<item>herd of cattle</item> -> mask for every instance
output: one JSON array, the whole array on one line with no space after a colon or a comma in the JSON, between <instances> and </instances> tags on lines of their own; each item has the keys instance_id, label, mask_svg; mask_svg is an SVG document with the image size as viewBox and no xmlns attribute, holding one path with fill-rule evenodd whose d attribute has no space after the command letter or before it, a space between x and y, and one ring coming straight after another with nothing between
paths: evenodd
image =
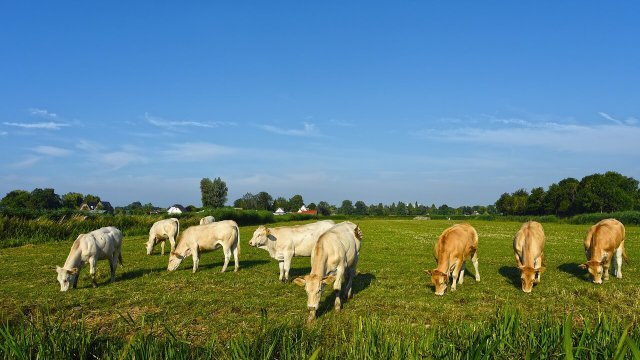
<instances>
[{"instance_id":1,"label":"herd of cattle","mask_svg":"<svg viewBox=\"0 0 640 360\"><path fill-rule=\"evenodd\" d=\"M311 257L311 274L294 279L294 283L305 287L308 297L309 320L313 320L325 286L333 284L335 295L335 309L340 310L343 301L351 297L363 233L357 224L347 221L335 224L331 219L304 225L270 228L259 225L248 245L268 251L270 256L278 261L280 270L279 280L288 282L291 259L295 256ZM226 269L233 253L235 272L239 267L240 243L240 232L237 224L230 220L216 222L212 216L201 218L200 224L186 229L178 242L179 220L174 218L162 220L154 223L149 232L149 239L145 246L148 255L152 254L154 246L160 242L164 256L164 242L169 239L171 250L168 266L169 271L175 270L186 257L193 256L193 272L197 271L200 257L202 252L222 247L224 256L223 273ZM434 270L425 270L430 276L437 295L443 295L452 277L451 291L455 291L458 284L463 284L466 260L471 259L474 267L476 281L480 281L478 266L478 234L471 225L465 223L454 225L444 230L433 248L437 266ZM63 267L56 267L61 291L68 291L70 284L76 288L79 268L88 262L93 286L97 286L95 278L97 260L105 259L109 261L111 273L111 282L115 282L115 274L118 263L122 264L121 248L122 232L114 227L105 227L77 237ZM587 261L579 267L588 271L594 283L600 284L609 278L609 269L614 255L616 260L615 276L622 279L622 260L628 260L624 249L625 229L623 224L614 219L605 219L590 228L584 240L584 245ZM513 249L517 265L521 272L522 290L527 293L531 292L534 284L539 283L543 271L545 235L541 223L529 221L522 225L513 240Z\"/></svg>"}]
</instances>

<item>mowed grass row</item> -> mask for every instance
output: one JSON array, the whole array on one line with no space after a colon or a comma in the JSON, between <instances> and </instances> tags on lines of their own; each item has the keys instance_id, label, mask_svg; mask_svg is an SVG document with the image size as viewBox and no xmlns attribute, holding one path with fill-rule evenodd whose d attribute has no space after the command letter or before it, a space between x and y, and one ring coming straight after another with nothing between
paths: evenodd
<instances>
[{"instance_id":1,"label":"mowed grass row","mask_svg":"<svg viewBox=\"0 0 640 360\"><path fill-rule=\"evenodd\" d=\"M600 313L623 323L635 323L640 299L638 266L640 262L639 227L627 227L626 247L631 263L623 265L623 280L613 277L602 285L593 285L578 265L585 261L582 240L590 225L544 224L546 236L546 272L531 294L524 294L521 289L512 249L512 237L522 224L514 222L472 222L479 235L479 263L481 282L475 283L470 263L464 282L456 292L447 291L443 297L436 297L424 269L434 268L433 247L439 235L453 221L379 220L358 220L364 234L353 299L345 303L342 313L333 312L333 299L329 291L325 292L315 327L357 322L360 317L374 316L383 324L401 324L418 329L449 327L462 322L470 326L485 326L493 319L498 308L516 308L525 317L563 319L569 315L578 327L584 318L594 322ZM278 281L278 265L265 251L249 247L248 242L256 226L241 227L241 267L239 272L220 273L223 257L220 250L202 254L199 272L191 274L191 259L186 259L176 272L166 272L168 256L160 256L158 247L152 257L144 254L145 237L125 237L123 243L124 268L119 268L115 284L108 284L108 264L102 261L98 263L98 288L92 289L87 268L82 269L78 289L60 293L54 269L55 265L63 265L72 242L31 245L0 250L0 260L6 270L0 273L0 307L3 321L20 319L24 315L46 307L51 314L63 314L68 319L82 319L86 328L123 338L149 326L168 328L178 338L197 344L204 344L214 335L222 341L240 334L250 335L259 331L266 315L266 321L303 323L307 315L305 290L293 284L283 284ZM302 276L310 271L310 258L294 258L290 276Z\"/></svg>"}]
</instances>

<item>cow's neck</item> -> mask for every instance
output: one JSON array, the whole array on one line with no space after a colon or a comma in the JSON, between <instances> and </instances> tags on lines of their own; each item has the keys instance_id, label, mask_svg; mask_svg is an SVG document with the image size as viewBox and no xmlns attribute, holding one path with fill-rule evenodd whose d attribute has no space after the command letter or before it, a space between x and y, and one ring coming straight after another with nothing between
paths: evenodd
<instances>
[{"instance_id":1,"label":"cow's neck","mask_svg":"<svg viewBox=\"0 0 640 360\"><path fill-rule=\"evenodd\" d=\"M63 267L68 270L81 267L82 263L81 251L80 247L75 247L77 248L72 248L67 258Z\"/></svg>"},{"instance_id":2,"label":"cow's neck","mask_svg":"<svg viewBox=\"0 0 640 360\"><path fill-rule=\"evenodd\" d=\"M441 252L438 257L437 264L437 270L445 274L448 274L449 266L450 268L449 261L449 254L444 253L446 252Z\"/></svg>"}]
</instances>

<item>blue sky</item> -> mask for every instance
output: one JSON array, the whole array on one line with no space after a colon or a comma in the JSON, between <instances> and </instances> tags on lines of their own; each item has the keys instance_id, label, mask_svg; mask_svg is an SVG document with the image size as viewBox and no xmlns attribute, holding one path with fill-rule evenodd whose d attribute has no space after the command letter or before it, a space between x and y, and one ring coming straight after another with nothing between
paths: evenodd
<instances>
[{"instance_id":1,"label":"blue sky","mask_svg":"<svg viewBox=\"0 0 640 360\"><path fill-rule=\"evenodd\" d=\"M492 1L316 2L132 2L118 1L98 3L9 1L0 3L0 145L0 195L15 189L54 187L59 195L71 191L96 194L118 206L138 201L165 207L174 203L200 205L199 180L220 176L228 185L230 202L248 192L268 191L273 197L302 194L306 202L328 201L337 205L344 199L389 203L398 201L455 205L493 204L502 192L549 185L562 179L611 170L640 179L640 22L640 5L630 2L567 1L523 2Z\"/></svg>"}]
</instances>

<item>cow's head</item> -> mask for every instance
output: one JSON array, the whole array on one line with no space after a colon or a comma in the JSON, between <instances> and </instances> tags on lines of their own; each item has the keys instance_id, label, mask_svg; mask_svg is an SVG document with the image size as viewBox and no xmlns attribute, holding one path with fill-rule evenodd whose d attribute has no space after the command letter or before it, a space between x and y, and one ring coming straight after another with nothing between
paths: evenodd
<instances>
[{"instance_id":1,"label":"cow's head","mask_svg":"<svg viewBox=\"0 0 640 360\"><path fill-rule=\"evenodd\" d=\"M67 269L56 266L57 279L60 284L60 291L63 292L68 290L71 283L75 281L75 278L78 274L78 268Z\"/></svg>"},{"instance_id":2,"label":"cow's head","mask_svg":"<svg viewBox=\"0 0 640 360\"><path fill-rule=\"evenodd\" d=\"M249 241L249 245L255 247L259 247L266 246L266 245L269 240L271 236L270 230L267 227L260 225L254 232L252 239Z\"/></svg>"},{"instance_id":3,"label":"cow's head","mask_svg":"<svg viewBox=\"0 0 640 360\"><path fill-rule=\"evenodd\" d=\"M527 293L531 292L534 284L537 283L536 277L540 275L537 274L544 272L546 268L542 267L538 268L534 268L530 266L520 266L522 287L523 292Z\"/></svg>"},{"instance_id":4,"label":"cow's head","mask_svg":"<svg viewBox=\"0 0 640 360\"><path fill-rule=\"evenodd\" d=\"M176 270L183 260L190 255L191 255L191 251L188 247L184 252L185 253L181 254L177 251L172 251L170 254L168 266L167 270L172 271Z\"/></svg>"},{"instance_id":5,"label":"cow's head","mask_svg":"<svg viewBox=\"0 0 640 360\"><path fill-rule=\"evenodd\" d=\"M308 302L307 304L309 312L309 321L315 319L316 310L318 309L320 301L325 285L332 284L335 280L335 276L331 275L322 277L318 275L311 274L303 277L294 278L294 283L305 288L308 296Z\"/></svg>"},{"instance_id":6,"label":"cow's head","mask_svg":"<svg viewBox=\"0 0 640 360\"><path fill-rule=\"evenodd\" d=\"M603 270L602 262L600 261L595 260L591 260L586 263L578 266L582 269L587 269L592 278L593 282L596 284L601 284L602 282Z\"/></svg>"},{"instance_id":7,"label":"cow's head","mask_svg":"<svg viewBox=\"0 0 640 360\"><path fill-rule=\"evenodd\" d=\"M432 270L424 270L427 274L431 276L431 281L435 288L435 294L440 296L443 295L447 287L448 282L449 278L448 274L442 272L436 269Z\"/></svg>"}]
</instances>

